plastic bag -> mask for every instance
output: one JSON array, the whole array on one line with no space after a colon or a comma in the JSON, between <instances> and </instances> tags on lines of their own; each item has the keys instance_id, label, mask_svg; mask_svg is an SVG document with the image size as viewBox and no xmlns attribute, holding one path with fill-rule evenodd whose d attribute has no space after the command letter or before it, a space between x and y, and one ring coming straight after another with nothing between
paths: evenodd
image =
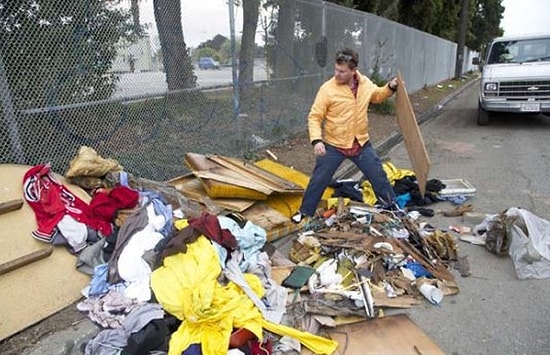
<instances>
[{"instance_id":1,"label":"plastic bag","mask_svg":"<svg viewBox=\"0 0 550 355\"><path fill-rule=\"evenodd\" d=\"M506 211L506 227L508 236L511 240L509 254L513 261L519 279L535 278L533 279L541 279L550 277L550 222L541 218L526 210L521 208L511 208Z\"/></svg>"}]
</instances>

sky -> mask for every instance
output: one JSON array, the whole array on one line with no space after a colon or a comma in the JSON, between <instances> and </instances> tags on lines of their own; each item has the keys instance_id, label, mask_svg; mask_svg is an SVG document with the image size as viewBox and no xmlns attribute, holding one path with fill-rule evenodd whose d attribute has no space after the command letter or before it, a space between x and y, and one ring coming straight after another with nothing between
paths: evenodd
<instances>
[{"instance_id":1,"label":"sky","mask_svg":"<svg viewBox=\"0 0 550 355\"><path fill-rule=\"evenodd\" d=\"M182 0L182 19L185 41L188 46L193 47L213 37L217 34L221 34L229 38L229 19L228 0ZM503 0L501 4L505 7L504 16L501 22L501 26L504 30L504 35L515 35L546 32L550 34L550 0ZM140 5L141 19L142 23L151 23L154 29L153 0L141 0ZM242 8L235 8L235 27L236 35L239 36L242 29ZM261 42L260 28L258 28L257 42Z\"/></svg>"},{"instance_id":2,"label":"sky","mask_svg":"<svg viewBox=\"0 0 550 355\"><path fill-rule=\"evenodd\" d=\"M501 22L501 28L504 28L504 36L538 33L550 33L550 0L503 0L501 4L505 7L504 16Z\"/></svg>"},{"instance_id":3,"label":"sky","mask_svg":"<svg viewBox=\"0 0 550 355\"><path fill-rule=\"evenodd\" d=\"M182 20L184 37L188 47L196 47L201 43L213 38L217 34L221 34L229 38L230 34L229 9L227 0L182 0ZM140 19L142 23L149 23L155 25L153 5L153 0L142 0L140 3ZM235 32L238 37L242 29L242 8L235 8Z\"/></svg>"}]
</instances>

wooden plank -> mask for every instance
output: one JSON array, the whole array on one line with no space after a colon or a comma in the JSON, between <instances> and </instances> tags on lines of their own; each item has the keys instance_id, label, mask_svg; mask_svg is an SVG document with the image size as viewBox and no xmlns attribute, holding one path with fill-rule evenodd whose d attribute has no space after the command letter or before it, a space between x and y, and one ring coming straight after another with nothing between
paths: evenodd
<instances>
[{"instance_id":1,"label":"wooden plank","mask_svg":"<svg viewBox=\"0 0 550 355\"><path fill-rule=\"evenodd\" d=\"M334 354L338 355L349 354L360 354L395 355L393 354L412 355L426 354L435 355L445 354L441 348L431 339L407 316L403 314L399 314L356 323L338 326L334 329L328 329L329 336L338 342L338 348ZM303 351L302 354L308 354Z\"/></svg>"},{"instance_id":2,"label":"wooden plank","mask_svg":"<svg viewBox=\"0 0 550 355\"><path fill-rule=\"evenodd\" d=\"M267 195L255 190L219 181L202 178L200 180L206 190L209 197L214 198L242 198L258 200L263 200L267 199ZM205 155L193 153L186 153L184 161L191 170L207 170L217 168L220 166L207 159Z\"/></svg>"},{"instance_id":3,"label":"wooden plank","mask_svg":"<svg viewBox=\"0 0 550 355\"><path fill-rule=\"evenodd\" d=\"M221 170L217 169L212 169L210 170L194 170L193 173L196 176L203 179L209 179L237 186L244 187L250 189L255 190L264 194L269 195L275 191L263 185L258 184L253 181L243 179L243 177L238 175L238 174L225 169L226 171Z\"/></svg>"},{"instance_id":4,"label":"wooden plank","mask_svg":"<svg viewBox=\"0 0 550 355\"><path fill-rule=\"evenodd\" d=\"M397 76L398 86L396 96L396 113L397 121L404 139L404 142L418 183L420 194L424 195L431 163L411 104L407 93L405 84L402 79L399 72Z\"/></svg>"},{"instance_id":5,"label":"wooden plank","mask_svg":"<svg viewBox=\"0 0 550 355\"><path fill-rule=\"evenodd\" d=\"M262 184L271 189L278 192L303 192L304 190L302 187L288 180L282 178L266 170L252 164L233 158L214 155L208 155L207 158L226 168L234 171L258 183Z\"/></svg>"},{"instance_id":6,"label":"wooden plank","mask_svg":"<svg viewBox=\"0 0 550 355\"><path fill-rule=\"evenodd\" d=\"M411 256L425 268L433 275L437 278L448 281L453 281L456 279L451 272L441 263L439 263L435 266L422 254L419 252L405 240L395 238L394 242L398 244L403 251Z\"/></svg>"},{"instance_id":7,"label":"wooden plank","mask_svg":"<svg viewBox=\"0 0 550 355\"><path fill-rule=\"evenodd\" d=\"M4 274L17 269L24 266L45 258L49 256L53 253L53 246L49 246L44 248L16 258L4 263L0 264L0 275Z\"/></svg>"},{"instance_id":8,"label":"wooden plank","mask_svg":"<svg viewBox=\"0 0 550 355\"><path fill-rule=\"evenodd\" d=\"M3 214L18 210L22 207L24 202L23 199L15 199L13 200L12 200L0 203L0 214Z\"/></svg>"},{"instance_id":9,"label":"wooden plank","mask_svg":"<svg viewBox=\"0 0 550 355\"><path fill-rule=\"evenodd\" d=\"M267 230L271 229L284 224L291 221L290 219L274 209L267 205L266 203L258 202L252 207L243 213L243 216L255 224Z\"/></svg>"}]
</instances>

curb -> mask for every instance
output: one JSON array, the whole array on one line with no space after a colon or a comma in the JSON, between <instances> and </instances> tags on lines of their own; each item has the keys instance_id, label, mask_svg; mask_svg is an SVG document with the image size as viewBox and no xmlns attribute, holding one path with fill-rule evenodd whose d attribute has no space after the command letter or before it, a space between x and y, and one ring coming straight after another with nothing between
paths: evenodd
<instances>
[{"instance_id":1,"label":"curb","mask_svg":"<svg viewBox=\"0 0 550 355\"><path fill-rule=\"evenodd\" d=\"M468 83L444 98L431 108L420 115L417 119L418 125L421 126L429 122L438 117L446 105L452 100L479 81L480 77L478 76ZM381 159L384 159L391 150L394 147L404 139L400 131L394 131L392 134L375 147Z\"/></svg>"}]
</instances>

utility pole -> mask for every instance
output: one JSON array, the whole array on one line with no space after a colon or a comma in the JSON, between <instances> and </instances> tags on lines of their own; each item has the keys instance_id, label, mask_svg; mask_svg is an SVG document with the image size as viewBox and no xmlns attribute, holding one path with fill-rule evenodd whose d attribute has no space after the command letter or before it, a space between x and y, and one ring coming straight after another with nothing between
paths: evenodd
<instances>
[{"instance_id":1,"label":"utility pole","mask_svg":"<svg viewBox=\"0 0 550 355\"><path fill-rule=\"evenodd\" d=\"M462 0L461 8L459 29L458 38L457 51L455 69L455 79L458 80L462 75L465 41L467 28L468 18L468 14L469 0Z\"/></svg>"},{"instance_id":2,"label":"utility pole","mask_svg":"<svg viewBox=\"0 0 550 355\"><path fill-rule=\"evenodd\" d=\"M236 48L235 27L234 4L234 0L229 0L228 3L229 8L230 30L230 34L232 71L233 97L233 103L234 117L238 117L240 111L238 74L237 73L238 67L236 55Z\"/></svg>"}]
</instances>

